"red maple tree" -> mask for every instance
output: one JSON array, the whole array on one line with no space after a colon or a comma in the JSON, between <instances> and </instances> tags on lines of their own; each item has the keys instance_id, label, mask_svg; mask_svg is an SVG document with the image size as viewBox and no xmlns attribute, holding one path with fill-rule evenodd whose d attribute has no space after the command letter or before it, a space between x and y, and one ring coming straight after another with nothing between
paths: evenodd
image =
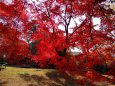
<instances>
[{"instance_id":1,"label":"red maple tree","mask_svg":"<svg viewBox=\"0 0 115 86\"><path fill-rule=\"evenodd\" d=\"M77 75L79 70L82 74L90 79L94 78L96 79L99 75L97 72L105 73L109 66L114 63L114 37L115 39L114 32L114 25L113 21L115 20L114 15L114 10L105 4L108 1L104 0L46 0L40 1L34 0L15 0L11 2L13 3L7 3L6 4L7 0L2 1L4 2L0 2L0 52L0 56L7 55L7 59L9 63L11 63L17 60L21 61L25 58L28 58L36 63L40 63L38 65L42 67L53 64L54 65L62 72L67 71L72 75L73 75L72 71L76 71ZM71 48L75 48L73 47L78 47L81 49L82 53L78 54L79 55L73 56L71 53ZM99 25L95 25L94 22L99 22L97 21L93 21L94 17L101 21ZM115 69L110 67L111 72ZM94 27L99 26L98 30ZM100 70L99 68L104 69L101 71L97 71ZM59 26L61 26L61 30L60 28ZM71 27L69 26L74 25ZM72 32L69 31L72 30Z\"/></svg>"}]
</instances>

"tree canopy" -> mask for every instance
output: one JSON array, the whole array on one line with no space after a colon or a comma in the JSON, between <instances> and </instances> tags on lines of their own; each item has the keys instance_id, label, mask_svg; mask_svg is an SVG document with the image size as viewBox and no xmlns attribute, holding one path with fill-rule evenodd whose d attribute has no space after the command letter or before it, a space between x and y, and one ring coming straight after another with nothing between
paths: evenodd
<instances>
[{"instance_id":1,"label":"tree canopy","mask_svg":"<svg viewBox=\"0 0 115 86\"><path fill-rule=\"evenodd\" d=\"M55 65L57 69L61 70L75 71L79 72L78 71L80 68L84 75L84 69L87 77L91 79L92 74L93 75L97 76L93 69L98 70L100 64L101 65L105 68L107 66L113 65L114 60L115 42L114 44L115 36L115 32L114 27L115 29L114 16L115 10L109 5L106 3L115 3L110 0L106 1L107 0L10 0L8 3L8 0L2 0L4 1L0 1L0 58L4 57L4 54L9 64L15 63L19 63L26 58L27 58L36 63L40 66L43 67L48 65L48 64L52 65L51 64ZM73 48L77 48L81 50L82 52L75 56L71 54L71 49ZM113 69L109 72L113 72L114 68L110 68ZM94 71L93 72L89 71L90 69Z\"/></svg>"}]
</instances>

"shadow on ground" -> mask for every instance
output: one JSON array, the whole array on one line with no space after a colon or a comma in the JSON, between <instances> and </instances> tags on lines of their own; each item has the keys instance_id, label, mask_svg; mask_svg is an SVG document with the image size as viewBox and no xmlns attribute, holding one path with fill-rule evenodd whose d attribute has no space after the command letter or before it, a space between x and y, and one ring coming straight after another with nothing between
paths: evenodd
<instances>
[{"instance_id":1,"label":"shadow on ground","mask_svg":"<svg viewBox=\"0 0 115 86\"><path fill-rule=\"evenodd\" d=\"M48 74L47 72L45 76L32 75L28 74L20 74L18 75L26 81L28 82L32 82L27 85L29 86L79 86L77 85L76 84L72 79L68 79L68 80L64 78L63 77L63 76L56 72L48 72Z\"/></svg>"},{"instance_id":2,"label":"shadow on ground","mask_svg":"<svg viewBox=\"0 0 115 86\"><path fill-rule=\"evenodd\" d=\"M5 86L3 85L7 84L7 81L1 81L0 79L0 86Z\"/></svg>"},{"instance_id":3,"label":"shadow on ground","mask_svg":"<svg viewBox=\"0 0 115 86\"><path fill-rule=\"evenodd\" d=\"M30 86L42 86L41 83L41 82L45 80L46 79L42 76L35 75L25 74L20 74L18 75L26 81L27 82L31 82L27 85Z\"/></svg>"},{"instance_id":4,"label":"shadow on ground","mask_svg":"<svg viewBox=\"0 0 115 86\"><path fill-rule=\"evenodd\" d=\"M57 72L50 72L46 73L46 76L53 81L58 83L59 85L56 86L80 86L76 84L74 79L73 79L70 77L69 77L65 79L63 75L61 75ZM52 85L50 86L54 86L56 85Z\"/></svg>"}]
</instances>

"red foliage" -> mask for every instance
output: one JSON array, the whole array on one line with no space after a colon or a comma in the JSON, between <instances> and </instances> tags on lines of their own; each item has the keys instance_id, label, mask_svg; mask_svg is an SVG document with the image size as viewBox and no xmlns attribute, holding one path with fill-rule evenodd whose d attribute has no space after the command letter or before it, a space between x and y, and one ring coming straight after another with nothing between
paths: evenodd
<instances>
[{"instance_id":1,"label":"red foliage","mask_svg":"<svg viewBox=\"0 0 115 86\"><path fill-rule=\"evenodd\" d=\"M110 76L110 72L114 77L114 70L115 70L112 66L114 65L114 58L113 60L115 48L114 47L114 38L115 40L114 33L114 25L112 21L114 20L113 9L108 8L107 10L105 6L103 6L101 2L106 1L104 0L46 0L42 2L43 1L36 0L37 4L33 1L23 0L13 0L12 4L5 4L5 3L1 1L0 4L0 55L2 58L5 54L6 55L7 61L10 63L19 63L23 61L24 59L28 58L38 64L38 66L44 67L48 65L52 65L54 66L62 72L67 71L70 75L74 76L78 73L86 78L90 79L92 85L95 80L104 80L104 78L93 68L98 65L99 65L103 68L105 68L102 72L105 73L107 72ZM80 48L82 52L75 56L71 53L71 49L69 49L73 47L78 47ZM94 25L93 18L97 18L101 20L99 27L99 30L96 30ZM80 79L81 84L85 83L85 79ZM73 21L74 23L73 27L70 28L71 24L72 26ZM106 69L105 65L107 66L108 71L104 70ZM77 22L76 20L77 17L79 22ZM73 73L71 72L76 71L77 73ZM59 25L63 27L60 29ZM72 30L71 34L70 30ZM82 17L85 16L85 18Z\"/></svg>"}]
</instances>

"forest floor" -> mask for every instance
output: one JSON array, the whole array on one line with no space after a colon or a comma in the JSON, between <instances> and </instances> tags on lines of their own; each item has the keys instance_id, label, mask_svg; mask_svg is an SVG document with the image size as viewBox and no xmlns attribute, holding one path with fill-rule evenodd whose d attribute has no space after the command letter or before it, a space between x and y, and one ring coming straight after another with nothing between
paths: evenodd
<instances>
[{"instance_id":1,"label":"forest floor","mask_svg":"<svg viewBox=\"0 0 115 86\"><path fill-rule=\"evenodd\" d=\"M77 86L73 84L75 82L71 83L73 82L70 82L70 80L67 80L60 75L57 70L53 69L44 69L28 68L20 68L8 66L7 68L6 66L6 69L0 71L0 86ZM110 86L115 86L115 85L107 85ZM107 86L105 85L99 85L102 86ZM78 86L80 85L76 85Z\"/></svg>"},{"instance_id":2,"label":"forest floor","mask_svg":"<svg viewBox=\"0 0 115 86\"><path fill-rule=\"evenodd\" d=\"M58 70L52 69L44 69L28 68L20 68L8 66L7 68L6 66L6 69L0 71L0 86L72 86L67 83L70 81L66 81L57 71Z\"/></svg>"}]
</instances>

